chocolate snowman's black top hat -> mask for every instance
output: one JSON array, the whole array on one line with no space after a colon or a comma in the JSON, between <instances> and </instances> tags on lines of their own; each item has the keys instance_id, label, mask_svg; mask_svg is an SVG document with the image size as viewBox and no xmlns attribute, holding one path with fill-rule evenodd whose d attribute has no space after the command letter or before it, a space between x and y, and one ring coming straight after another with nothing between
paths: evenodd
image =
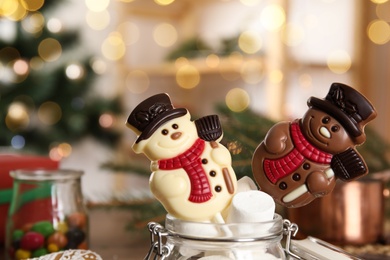
<instances>
[{"instance_id":1,"label":"chocolate snowman's black top hat","mask_svg":"<svg viewBox=\"0 0 390 260\"><path fill-rule=\"evenodd\" d=\"M156 129L171 119L179 117L187 114L187 109L183 108L174 108L172 104L169 96L165 93L161 93L150 97L143 101L138 105L134 109L129 116L127 120L126 125L135 132L138 136L136 143L148 138L154 133Z\"/></svg>"},{"instance_id":2,"label":"chocolate snowman's black top hat","mask_svg":"<svg viewBox=\"0 0 390 260\"><path fill-rule=\"evenodd\" d=\"M364 127L367 123L375 118L377 114L371 103L360 93L356 90L346 85L339 83L333 83L325 99L321 99L314 97L310 97L307 102L309 107L314 107L327 113L338 120L347 131L353 138L357 138L364 133Z\"/></svg>"}]
</instances>

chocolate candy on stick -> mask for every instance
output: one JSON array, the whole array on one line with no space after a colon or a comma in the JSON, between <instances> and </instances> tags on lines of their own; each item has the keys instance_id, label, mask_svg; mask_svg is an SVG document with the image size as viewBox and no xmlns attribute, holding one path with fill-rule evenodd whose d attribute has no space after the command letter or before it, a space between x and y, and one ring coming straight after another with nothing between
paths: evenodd
<instances>
[{"instance_id":1,"label":"chocolate candy on stick","mask_svg":"<svg viewBox=\"0 0 390 260\"><path fill-rule=\"evenodd\" d=\"M154 195L162 204L169 214L177 218L194 221L221 221L223 213L230 204L232 198L236 192L237 186L236 176L231 166L231 156L227 148L219 144L223 133L217 116L207 116L192 122L190 114L185 108L174 108L168 95L163 93L149 97L134 108L127 120L127 126L137 134L138 138L132 147L135 152L145 154L151 161L150 189Z\"/></svg>"},{"instance_id":2,"label":"chocolate candy on stick","mask_svg":"<svg viewBox=\"0 0 390 260\"><path fill-rule=\"evenodd\" d=\"M268 132L265 138L255 150L252 161L252 169L255 180L262 190L272 196L278 203L287 207L298 207L306 205L316 198L324 196L333 190L337 178L346 181L351 181L367 174L368 170L366 163L355 147L364 143L366 139L364 128L366 124L375 118L377 114L371 103L360 93L351 87L338 83L333 83L325 99L310 97L307 102L309 108L302 118L289 122L280 122L274 125Z\"/></svg>"}]
</instances>

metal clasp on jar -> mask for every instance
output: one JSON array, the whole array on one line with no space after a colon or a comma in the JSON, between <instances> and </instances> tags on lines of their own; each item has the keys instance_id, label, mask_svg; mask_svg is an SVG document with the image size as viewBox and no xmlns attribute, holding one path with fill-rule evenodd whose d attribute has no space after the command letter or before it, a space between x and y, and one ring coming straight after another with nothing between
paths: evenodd
<instances>
[{"instance_id":1,"label":"metal clasp on jar","mask_svg":"<svg viewBox=\"0 0 390 260\"><path fill-rule=\"evenodd\" d=\"M165 244L163 240L164 237L168 236L168 233L166 229L161 225L157 223L153 222L152 222L148 224L148 229L150 233L150 241L151 243L150 248L147 254L144 259L145 260L151 260L149 259L159 260L159 259L163 260L170 255L171 251L171 249L166 245Z\"/></svg>"}]
</instances>

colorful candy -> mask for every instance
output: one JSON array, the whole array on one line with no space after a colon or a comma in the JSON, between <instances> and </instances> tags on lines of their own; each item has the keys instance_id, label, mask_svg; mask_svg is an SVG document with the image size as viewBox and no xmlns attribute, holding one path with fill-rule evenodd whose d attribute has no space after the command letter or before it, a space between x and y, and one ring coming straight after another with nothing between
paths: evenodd
<instances>
[{"instance_id":1,"label":"colorful candy","mask_svg":"<svg viewBox=\"0 0 390 260\"><path fill-rule=\"evenodd\" d=\"M51 222L47 221L42 221L34 224L33 225L31 228L31 230L37 232L41 234L45 237L46 237L53 233L54 232L54 228Z\"/></svg>"},{"instance_id":2,"label":"colorful candy","mask_svg":"<svg viewBox=\"0 0 390 260\"><path fill-rule=\"evenodd\" d=\"M15 253L15 258L18 260L26 259L30 258L31 254L31 252L27 250L22 249L18 249Z\"/></svg>"},{"instance_id":3,"label":"colorful candy","mask_svg":"<svg viewBox=\"0 0 390 260\"><path fill-rule=\"evenodd\" d=\"M9 255L13 255L15 260L26 259L32 257L39 257L43 255L68 249L72 249L87 248L86 234L87 228L87 215L77 212L71 214L64 219L66 220L58 222L54 225L49 221L41 221L34 223L30 223L24 224L22 228L14 230L12 236L12 247L11 250L15 253Z\"/></svg>"},{"instance_id":4,"label":"colorful candy","mask_svg":"<svg viewBox=\"0 0 390 260\"><path fill-rule=\"evenodd\" d=\"M47 242L49 244L54 244L58 246L60 248L64 248L68 243L68 238L62 232L56 231L48 237Z\"/></svg>"},{"instance_id":5,"label":"colorful candy","mask_svg":"<svg viewBox=\"0 0 390 260\"><path fill-rule=\"evenodd\" d=\"M20 241L20 246L22 249L29 250L34 250L44 246L44 237L42 234L32 231L30 231L23 235L23 236Z\"/></svg>"}]
</instances>

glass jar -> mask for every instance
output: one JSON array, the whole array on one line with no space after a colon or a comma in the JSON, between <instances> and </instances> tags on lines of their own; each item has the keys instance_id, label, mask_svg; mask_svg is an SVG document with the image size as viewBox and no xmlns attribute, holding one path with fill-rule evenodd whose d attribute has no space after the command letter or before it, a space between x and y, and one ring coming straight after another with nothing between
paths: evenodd
<instances>
[{"instance_id":1,"label":"glass jar","mask_svg":"<svg viewBox=\"0 0 390 260\"><path fill-rule=\"evenodd\" d=\"M81 181L82 171L60 169L58 170L17 170L10 173L14 180L13 187L13 197L10 206L7 220L6 235L6 259L11 260L16 260L37 257L47 254L68 249L88 249L88 217L81 188Z\"/></svg>"},{"instance_id":2,"label":"glass jar","mask_svg":"<svg viewBox=\"0 0 390 260\"><path fill-rule=\"evenodd\" d=\"M284 251L281 245L281 240L283 236L284 224L281 215L275 214L274 220L265 222L221 224L185 221L177 219L167 214L164 229L161 225L154 223L150 223L148 227L151 234L151 248L145 259L153 259L152 255L160 256L161 259L176 260L208 260L217 259L221 260L244 259L249 259L253 260L258 259L286 259Z\"/></svg>"}]
</instances>

